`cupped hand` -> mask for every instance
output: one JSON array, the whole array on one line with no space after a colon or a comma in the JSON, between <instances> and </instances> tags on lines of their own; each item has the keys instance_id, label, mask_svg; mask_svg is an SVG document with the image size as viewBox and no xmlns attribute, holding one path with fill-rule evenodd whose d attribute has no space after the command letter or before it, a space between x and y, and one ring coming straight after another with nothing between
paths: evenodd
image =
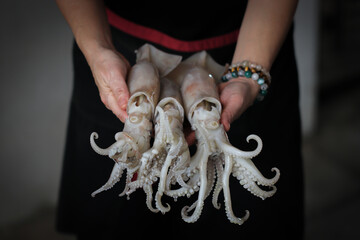
<instances>
[{"instance_id":1,"label":"cupped hand","mask_svg":"<svg viewBox=\"0 0 360 240\"><path fill-rule=\"evenodd\" d=\"M239 117L248 107L252 105L260 89L260 88L256 81L248 78L241 77L239 78L233 79L227 82L218 84L218 88L220 97L220 101L223 107L221 115L221 122L226 130L224 131L229 131L231 123Z\"/></svg>"},{"instance_id":2,"label":"cupped hand","mask_svg":"<svg viewBox=\"0 0 360 240\"><path fill-rule=\"evenodd\" d=\"M128 61L118 52L116 50L104 48L97 52L92 60L88 61L97 86L100 94L101 100L107 108L113 112L123 123L127 117L126 107L129 97L129 93L128 88L126 82L126 78L130 65Z\"/></svg>"}]
</instances>

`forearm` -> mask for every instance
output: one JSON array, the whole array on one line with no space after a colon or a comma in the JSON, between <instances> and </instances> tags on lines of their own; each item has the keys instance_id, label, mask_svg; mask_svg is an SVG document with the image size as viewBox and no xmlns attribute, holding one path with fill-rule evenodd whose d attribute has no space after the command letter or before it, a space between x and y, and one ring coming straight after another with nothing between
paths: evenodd
<instances>
[{"instance_id":1,"label":"forearm","mask_svg":"<svg viewBox=\"0 0 360 240\"><path fill-rule=\"evenodd\" d=\"M249 0L243 22L241 26L236 48L233 59L233 63L237 63L246 60L262 65L265 69L270 70L273 62L282 44L292 22L298 0Z\"/></svg>"},{"instance_id":2,"label":"forearm","mask_svg":"<svg viewBox=\"0 0 360 240\"><path fill-rule=\"evenodd\" d=\"M93 58L91 57L97 54L97 51L103 48L114 49L112 42L110 28L106 16L104 4L102 0L56 0L58 7L64 16L70 27L77 43L88 61Z\"/></svg>"}]
</instances>

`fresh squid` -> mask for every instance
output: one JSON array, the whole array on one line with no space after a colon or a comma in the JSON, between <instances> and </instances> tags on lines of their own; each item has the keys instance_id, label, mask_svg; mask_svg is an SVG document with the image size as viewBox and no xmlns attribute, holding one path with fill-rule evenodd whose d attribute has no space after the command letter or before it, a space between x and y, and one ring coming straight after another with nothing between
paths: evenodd
<instances>
[{"instance_id":1,"label":"fresh squid","mask_svg":"<svg viewBox=\"0 0 360 240\"><path fill-rule=\"evenodd\" d=\"M138 173L138 179L129 184L130 189L126 194L130 194L138 188L142 187L147 195L146 203L149 209L154 212L158 212L159 210L163 213L167 212L171 209L168 203L166 207L162 204L161 199L165 191L166 194L167 182L177 182L185 171L185 166L190 160L190 155L187 143L184 136L183 130L184 110L182 106L182 101L179 87L176 83L165 77L161 79L161 94L160 101L156 107L154 116L155 128L155 136L153 146L142 155L140 167ZM159 179L155 200L156 208L152 207L153 192L152 185ZM180 180L180 184L184 182Z\"/></svg>"},{"instance_id":2,"label":"fresh squid","mask_svg":"<svg viewBox=\"0 0 360 240\"><path fill-rule=\"evenodd\" d=\"M130 183L133 177L135 172L139 169L141 161L142 154L150 148L151 134L153 130L153 126L152 122L154 111L159 99L160 91L160 77L166 75L180 63L181 57L176 55L168 54L157 49L151 45L146 44L137 50L136 55L136 63L131 69L128 78L128 88L131 96L128 102L127 109L128 117L125 121L123 131L116 133L115 138L116 142L107 148L103 149L97 146L94 140L98 138L98 133L93 132L90 137L90 143L94 151L101 155L107 155L116 162L115 163L109 179L101 188L92 193L93 198L97 194L103 191L111 188L120 180L125 168L127 172L125 190L119 195L123 195L128 191Z\"/></svg>"},{"instance_id":3,"label":"fresh squid","mask_svg":"<svg viewBox=\"0 0 360 240\"><path fill-rule=\"evenodd\" d=\"M127 110L129 116L126 120L123 131L115 135L116 142L106 149L99 148L94 141L99 137L95 132L91 134L90 143L95 152L102 155L107 155L115 161L114 167L108 181L99 189L94 192L92 196L111 188L120 180L124 170L127 170L125 189L120 195L129 195L137 189L142 188L146 194L146 204L151 211L165 213L170 210L169 204L163 205L162 198L164 194L175 199L185 196L189 197L198 192L196 201L190 206L186 206L182 209L181 214L184 221L190 223L196 222L201 215L205 199L213 192L212 203L215 208L220 209L218 201L219 195L223 190L226 215L230 222L241 225L249 218L249 210L240 219L233 214L229 183L229 179L231 174L238 179L240 184L251 193L262 199L272 196L277 190L275 185L280 176L280 171L276 168L271 169L276 175L271 178L265 178L251 160L262 151L262 141L257 135L249 135L246 141L255 140L258 146L252 151L242 151L231 145L220 119L222 107L220 102L215 79L220 79L225 67L218 64L204 51L195 54L180 64L181 57L162 52L150 45L146 44L137 51L137 62L131 69L128 80L128 85L131 96L128 103ZM183 132L183 124L185 114L196 136L197 142L197 149L195 154L191 157ZM153 186L156 182L158 187L155 196L155 207L153 207ZM153 130L153 121L155 125L155 135L153 144L150 149L151 134Z\"/></svg>"},{"instance_id":4,"label":"fresh squid","mask_svg":"<svg viewBox=\"0 0 360 240\"><path fill-rule=\"evenodd\" d=\"M257 135L251 135L247 137L247 141L254 140L258 143L255 150L251 151L242 151L232 146L223 127L220 123L221 106L216 85L215 78L219 80L221 75L224 71L224 67L219 65L205 52L201 52L194 55L183 62L173 71L171 72L169 77L175 79L181 86L181 91L186 115L196 135L197 143L197 150L195 154L191 159L191 162L186 171L187 180L186 185L174 190L169 190L167 194L174 197L184 196L185 195L189 196L198 191L198 200L190 206L185 206L182 210L181 214L184 221L191 223L196 222L199 218L203 209L204 201L210 194L214 187L212 202L215 208L219 209L218 196L223 190L226 214L230 222L240 225L249 218L249 211L241 218L236 217L233 212L232 207L229 184L230 173L239 180L242 186L256 196L264 199L273 195L277 191L274 185L278 180L281 174L277 168L272 168L276 175L270 179L264 177L251 160L254 157L260 153L262 148L262 141ZM269 187L271 190L264 190L258 185Z\"/></svg>"}]
</instances>

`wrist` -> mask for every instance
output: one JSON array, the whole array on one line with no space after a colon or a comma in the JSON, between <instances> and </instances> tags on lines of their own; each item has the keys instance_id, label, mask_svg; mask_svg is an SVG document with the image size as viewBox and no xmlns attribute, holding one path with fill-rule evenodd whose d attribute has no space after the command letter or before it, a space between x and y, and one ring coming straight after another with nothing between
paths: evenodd
<instances>
[{"instance_id":1,"label":"wrist","mask_svg":"<svg viewBox=\"0 0 360 240\"><path fill-rule=\"evenodd\" d=\"M230 81L234 79L240 78L252 85L254 87L251 89L255 89L254 86L257 85L258 92L256 100L262 101L267 93L268 88L271 82L271 77L269 72L264 68L260 65L250 62L246 60L229 66L228 71L222 76L221 81L226 82Z\"/></svg>"},{"instance_id":2,"label":"wrist","mask_svg":"<svg viewBox=\"0 0 360 240\"><path fill-rule=\"evenodd\" d=\"M78 41L79 48L80 48L89 64L99 58L103 52L108 50L115 51L115 48L111 42L104 40L90 40L80 43Z\"/></svg>"}]
</instances>

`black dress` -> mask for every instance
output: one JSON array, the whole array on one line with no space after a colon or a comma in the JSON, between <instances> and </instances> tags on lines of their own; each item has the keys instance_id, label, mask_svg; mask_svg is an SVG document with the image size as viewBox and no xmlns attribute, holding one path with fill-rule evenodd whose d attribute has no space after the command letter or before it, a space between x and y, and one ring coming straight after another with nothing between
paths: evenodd
<instances>
[{"instance_id":1,"label":"black dress","mask_svg":"<svg viewBox=\"0 0 360 240\"><path fill-rule=\"evenodd\" d=\"M132 236L137 239L142 236L154 236L158 238L182 238L222 236L233 236L256 239L264 236L273 237L286 237L290 239L301 239L303 234L303 181L301 151L301 135L299 109L298 81L293 42L293 29L291 28L271 70L272 84L265 100L250 107L239 119L234 122L228 135L231 143L242 150L252 150L255 146L246 142L246 137L251 134L257 134L263 141L263 151L252 160L265 177L273 177L272 167L278 167L281 172L280 180L276 185L278 190L274 196L265 200L255 197L242 187L233 176L230 181L233 209L236 216L242 217L246 210L250 210L250 218L241 226L230 223L225 214L224 203L219 211L211 205L211 196L206 199L204 208L198 222L189 224L183 221L180 213L183 206L190 205L196 200L197 194L189 199L179 199L175 202L165 196L162 200L171 204L171 211L165 214L153 213L146 208L145 195L141 189L130 195L130 200L117 196L124 188L124 178L115 187L92 198L90 194L106 182L111 172L114 162L107 157L96 154L92 149L89 142L90 134L95 131L100 134L97 142L100 147L107 147L114 142L114 134L122 130L123 125L101 102L98 91L87 63L80 50L75 43L73 47L74 81L67 135L57 214L57 227L58 231L74 233L81 237L97 239L119 239ZM184 14L176 16L173 12L145 13L146 6L137 9L136 14L129 11L123 12L111 1L107 1L109 20L112 25L113 40L117 49L134 65L135 59L134 51L147 42L166 52L183 55L184 59L203 46L218 63L223 64L231 62L236 40L231 40L231 33L239 29L245 6L213 6L213 13L207 7L189 12L187 6L172 6ZM134 24L150 29L150 37L133 34ZM117 18L130 20L130 25L121 30L115 28ZM227 40L211 42L213 36L229 36ZM158 36L165 37L166 41L158 40ZM221 193L219 202L223 204L223 198Z\"/></svg>"}]
</instances>

